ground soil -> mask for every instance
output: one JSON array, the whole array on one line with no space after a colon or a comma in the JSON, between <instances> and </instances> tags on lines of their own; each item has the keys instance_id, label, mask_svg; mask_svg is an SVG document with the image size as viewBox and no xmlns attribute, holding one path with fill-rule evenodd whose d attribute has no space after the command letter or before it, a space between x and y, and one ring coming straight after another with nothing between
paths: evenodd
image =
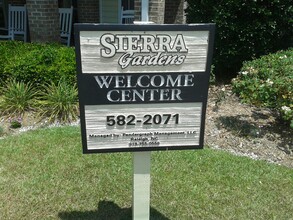
<instances>
[{"instance_id":1,"label":"ground soil","mask_svg":"<svg viewBox=\"0 0 293 220\"><path fill-rule=\"evenodd\" d=\"M234 154L246 156L256 159L263 160L293 168L293 129L286 125L281 123L277 113L269 109L257 107L241 103L238 97L232 93L229 85L222 85L220 86L211 86L209 90L208 106L207 109L205 135L205 144L212 148L220 149L234 153Z\"/></svg>"},{"instance_id":2,"label":"ground soil","mask_svg":"<svg viewBox=\"0 0 293 220\"><path fill-rule=\"evenodd\" d=\"M293 130L287 125L283 124L279 121L277 112L265 108L261 108L241 103L238 97L232 93L229 85L218 85L216 86L210 86L206 118L205 137L205 145L211 148L228 151L238 155L247 156L254 159L263 160L293 168ZM0 124L2 129L0 133L0 138L13 134L48 125L45 120L40 121L36 120L33 113L27 113L22 119L22 127L17 129L11 129L9 126L9 119L5 118L1 118Z\"/></svg>"}]
</instances>

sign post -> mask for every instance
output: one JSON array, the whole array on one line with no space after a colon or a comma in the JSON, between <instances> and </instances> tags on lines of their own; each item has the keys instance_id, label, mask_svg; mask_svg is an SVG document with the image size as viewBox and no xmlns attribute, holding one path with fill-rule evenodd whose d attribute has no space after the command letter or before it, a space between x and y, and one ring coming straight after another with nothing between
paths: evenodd
<instances>
[{"instance_id":1,"label":"sign post","mask_svg":"<svg viewBox=\"0 0 293 220\"><path fill-rule=\"evenodd\" d=\"M141 25L115 25L75 24L75 31L78 86L83 152L88 153L134 152L133 161L134 165L133 216L149 216L150 186L141 187L139 185L150 181L150 151L167 150L202 149L204 140L204 130L209 78L210 74L215 25L211 24L167 25L157 25L153 24ZM145 161L145 166L141 166L141 161Z\"/></svg>"},{"instance_id":2,"label":"sign post","mask_svg":"<svg viewBox=\"0 0 293 220\"><path fill-rule=\"evenodd\" d=\"M132 200L133 202L132 207L133 219L150 219L150 173L151 155L150 151L145 151L147 152L134 152L133 155L133 196Z\"/></svg>"}]
</instances>

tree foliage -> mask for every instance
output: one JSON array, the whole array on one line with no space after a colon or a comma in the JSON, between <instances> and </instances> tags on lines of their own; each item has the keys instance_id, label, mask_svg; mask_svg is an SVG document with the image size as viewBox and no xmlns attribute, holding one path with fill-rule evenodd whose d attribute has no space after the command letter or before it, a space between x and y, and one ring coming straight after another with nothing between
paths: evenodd
<instances>
[{"instance_id":1,"label":"tree foliage","mask_svg":"<svg viewBox=\"0 0 293 220\"><path fill-rule=\"evenodd\" d=\"M288 0L254 0L250 1L242 0L187 0L188 4L187 13L187 23L216 23L216 32L214 57L214 61L216 76L220 74L230 78L234 76L240 69L243 61L251 60L259 57L263 55L275 52L281 49L286 49L292 46L293 27L292 29L293 19L293 10L292 1Z\"/></svg>"}]
</instances>

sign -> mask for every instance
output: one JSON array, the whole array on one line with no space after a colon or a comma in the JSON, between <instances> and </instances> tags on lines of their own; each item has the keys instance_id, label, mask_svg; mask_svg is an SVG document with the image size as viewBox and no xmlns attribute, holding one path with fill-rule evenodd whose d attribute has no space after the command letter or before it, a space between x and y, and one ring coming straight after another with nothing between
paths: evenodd
<instances>
[{"instance_id":1,"label":"sign","mask_svg":"<svg viewBox=\"0 0 293 220\"><path fill-rule=\"evenodd\" d=\"M196 149L203 148L204 126L211 61L214 36L214 24L186 25L111 25L75 24L75 30L79 96L83 149L84 153L166 150Z\"/></svg>"}]
</instances>

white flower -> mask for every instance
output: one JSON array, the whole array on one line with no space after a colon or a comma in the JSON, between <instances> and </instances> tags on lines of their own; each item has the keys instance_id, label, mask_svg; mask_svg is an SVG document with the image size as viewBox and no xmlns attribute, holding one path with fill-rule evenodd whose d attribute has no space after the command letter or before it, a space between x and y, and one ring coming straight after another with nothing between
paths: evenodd
<instances>
[{"instance_id":1,"label":"white flower","mask_svg":"<svg viewBox=\"0 0 293 220\"><path fill-rule=\"evenodd\" d=\"M275 83L268 78L266 81L267 84L272 85Z\"/></svg>"},{"instance_id":2,"label":"white flower","mask_svg":"<svg viewBox=\"0 0 293 220\"><path fill-rule=\"evenodd\" d=\"M248 71L239 72L243 75L247 75L248 73Z\"/></svg>"},{"instance_id":3,"label":"white flower","mask_svg":"<svg viewBox=\"0 0 293 220\"><path fill-rule=\"evenodd\" d=\"M285 54L284 56L280 56L279 59L283 59L288 57L286 56Z\"/></svg>"},{"instance_id":4,"label":"white flower","mask_svg":"<svg viewBox=\"0 0 293 220\"><path fill-rule=\"evenodd\" d=\"M284 112L288 112L291 111L290 107L286 106L282 106L281 108Z\"/></svg>"}]
</instances>

